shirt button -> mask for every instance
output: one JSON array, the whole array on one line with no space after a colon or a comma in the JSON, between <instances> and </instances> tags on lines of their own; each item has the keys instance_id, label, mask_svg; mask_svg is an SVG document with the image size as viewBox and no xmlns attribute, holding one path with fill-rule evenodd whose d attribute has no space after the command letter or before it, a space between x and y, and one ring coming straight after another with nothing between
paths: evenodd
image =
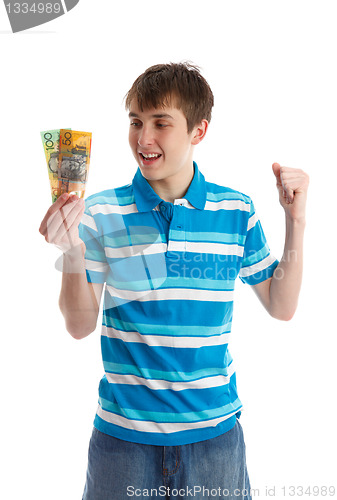
<instances>
[{"instance_id":1,"label":"shirt button","mask_svg":"<svg viewBox=\"0 0 337 500\"><path fill-rule=\"evenodd\" d=\"M163 212L165 211L166 207L164 206L162 206L161 209Z\"/></svg>"}]
</instances>

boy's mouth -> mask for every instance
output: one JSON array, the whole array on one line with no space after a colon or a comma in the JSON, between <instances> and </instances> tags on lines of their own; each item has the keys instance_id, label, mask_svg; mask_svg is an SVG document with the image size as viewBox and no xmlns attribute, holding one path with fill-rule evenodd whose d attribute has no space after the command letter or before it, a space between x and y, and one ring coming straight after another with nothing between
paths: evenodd
<instances>
[{"instance_id":1,"label":"boy's mouth","mask_svg":"<svg viewBox=\"0 0 337 500\"><path fill-rule=\"evenodd\" d=\"M162 156L162 154L156 153L145 153L139 152L140 156L144 164L152 164Z\"/></svg>"}]
</instances>

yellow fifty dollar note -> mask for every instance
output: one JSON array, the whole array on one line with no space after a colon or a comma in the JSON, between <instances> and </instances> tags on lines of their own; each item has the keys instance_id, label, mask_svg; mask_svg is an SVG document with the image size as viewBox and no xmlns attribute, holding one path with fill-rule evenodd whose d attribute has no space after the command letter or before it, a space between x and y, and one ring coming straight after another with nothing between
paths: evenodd
<instances>
[{"instance_id":1,"label":"yellow fifty dollar note","mask_svg":"<svg viewBox=\"0 0 337 500\"><path fill-rule=\"evenodd\" d=\"M73 131L70 129L60 129L60 135L58 161L58 191L60 196L66 192L73 193L82 198L84 197L86 184L88 178L90 158L92 133L88 132Z\"/></svg>"}]
</instances>

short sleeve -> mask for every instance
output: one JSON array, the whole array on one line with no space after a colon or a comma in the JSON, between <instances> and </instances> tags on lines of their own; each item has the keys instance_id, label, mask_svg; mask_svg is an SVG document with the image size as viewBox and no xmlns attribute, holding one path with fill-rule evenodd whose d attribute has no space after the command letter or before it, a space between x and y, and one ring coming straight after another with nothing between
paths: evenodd
<instances>
[{"instance_id":1,"label":"short sleeve","mask_svg":"<svg viewBox=\"0 0 337 500\"><path fill-rule=\"evenodd\" d=\"M253 202L251 201L250 211L247 228L247 233L244 247L243 258L240 271L239 272L239 276L242 281L250 285L254 285L266 280L272 276L279 262L271 253L259 219L255 211Z\"/></svg>"},{"instance_id":2,"label":"short sleeve","mask_svg":"<svg viewBox=\"0 0 337 500\"><path fill-rule=\"evenodd\" d=\"M79 228L79 236L86 245L85 260L86 273L88 282L93 283L105 283L109 267L107 263L103 245L102 237L99 235L94 217L91 213L90 210L86 202L86 207Z\"/></svg>"}]
</instances>

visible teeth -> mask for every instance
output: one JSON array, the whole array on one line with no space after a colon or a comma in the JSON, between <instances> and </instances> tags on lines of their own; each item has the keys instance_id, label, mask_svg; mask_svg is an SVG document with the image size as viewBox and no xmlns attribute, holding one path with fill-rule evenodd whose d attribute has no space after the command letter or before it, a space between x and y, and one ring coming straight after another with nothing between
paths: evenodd
<instances>
[{"instance_id":1,"label":"visible teeth","mask_svg":"<svg viewBox=\"0 0 337 500\"><path fill-rule=\"evenodd\" d=\"M158 157L161 155L159 154L150 154L140 153L146 158L153 158Z\"/></svg>"}]
</instances>

